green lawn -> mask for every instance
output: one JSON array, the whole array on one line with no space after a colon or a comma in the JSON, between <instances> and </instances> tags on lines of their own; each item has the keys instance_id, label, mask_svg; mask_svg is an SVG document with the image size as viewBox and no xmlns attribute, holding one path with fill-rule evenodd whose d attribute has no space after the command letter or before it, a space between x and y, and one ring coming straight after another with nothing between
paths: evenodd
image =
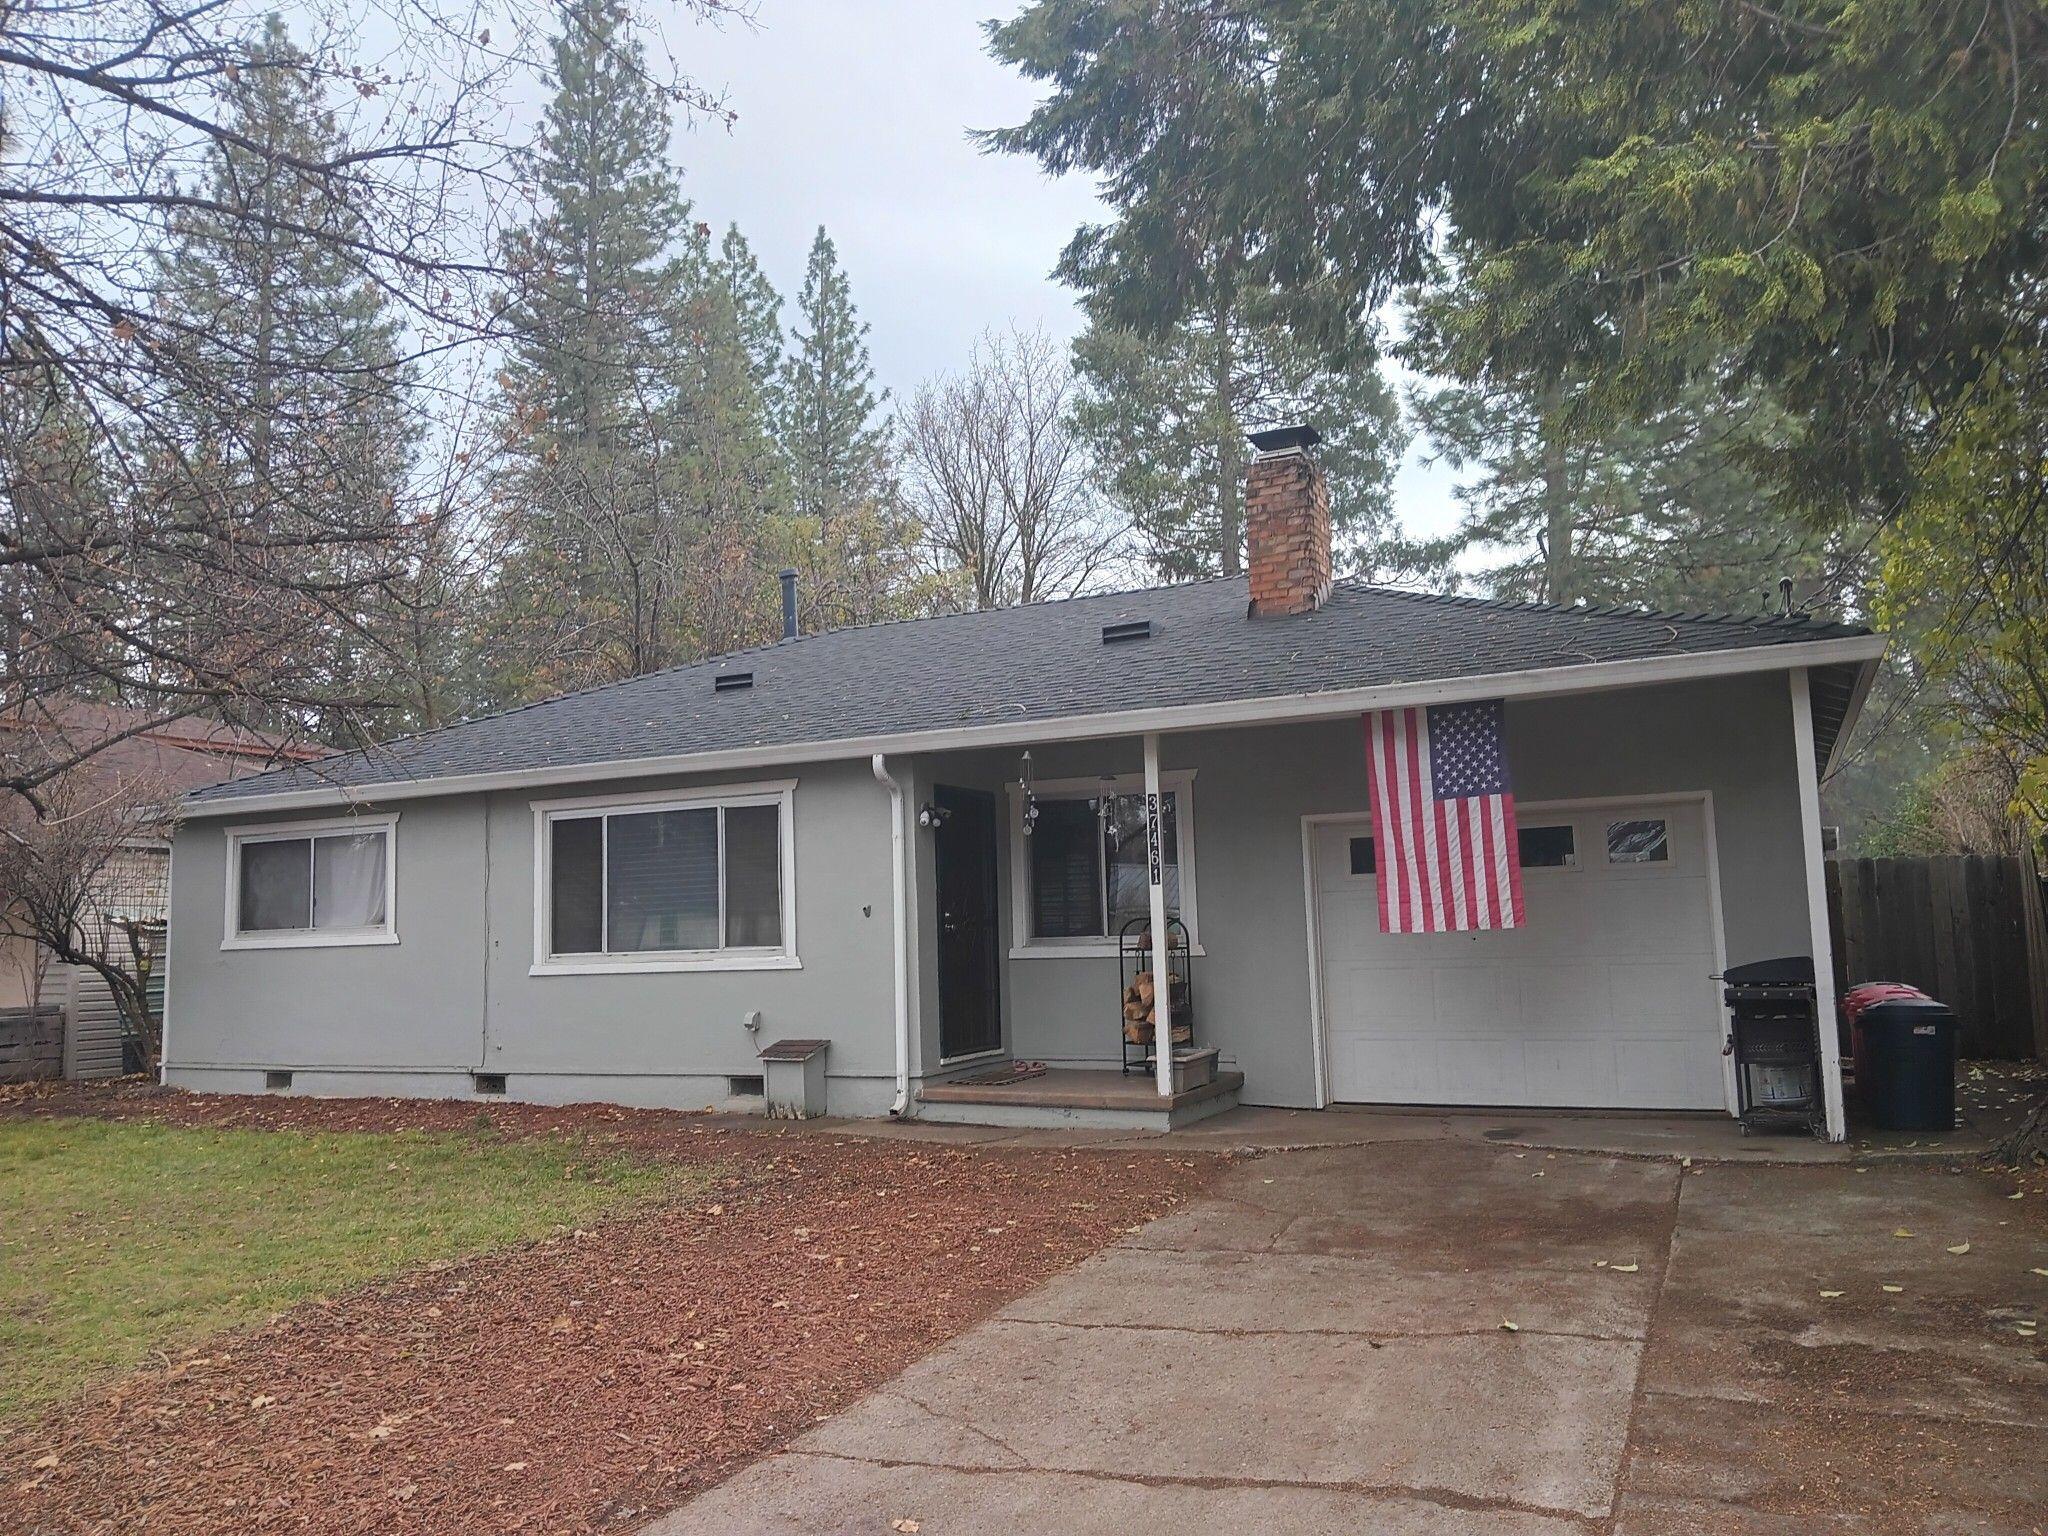
<instances>
[{"instance_id":1,"label":"green lawn","mask_svg":"<svg viewBox=\"0 0 2048 1536\"><path fill-rule=\"evenodd\" d=\"M333 1294L424 1262L469 1254L546 1234L671 1187L675 1173L554 1141L501 1141L487 1134L335 1133L196 1129L137 1123L49 1120L0 1122L0 1422L18 1418L105 1375L134 1367L155 1350L185 1346L221 1329L263 1320L301 1300Z\"/></svg>"}]
</instances>

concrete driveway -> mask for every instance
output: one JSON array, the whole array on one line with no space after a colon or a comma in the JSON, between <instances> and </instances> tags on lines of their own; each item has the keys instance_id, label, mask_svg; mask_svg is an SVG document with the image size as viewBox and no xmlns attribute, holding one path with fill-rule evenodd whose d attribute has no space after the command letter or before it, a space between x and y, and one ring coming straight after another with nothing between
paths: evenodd
<instances>
[{"instance_id":1,"label":"concrete driveway","mask_svg":"<svg viewBox=\"0 0 2048 1536\"><path fill-rule=\"evenodd\" d=\"M1392 1536L1564 1536L1569 1533L2039 1532L2048 1522L2048 1352L2019 1325L2048 1317L2048 1245L2036 1198L2009 1202L1989 1180L1931 1165L1729 1166L1436 1142L1400 1142L1271 1155L1233 1165L1210 1200L1150 1225L933 1354L852 1408L653 1527L658 1534L762 1532L965 1532L1372 1532Z\"/></svg>"}]
</instances>

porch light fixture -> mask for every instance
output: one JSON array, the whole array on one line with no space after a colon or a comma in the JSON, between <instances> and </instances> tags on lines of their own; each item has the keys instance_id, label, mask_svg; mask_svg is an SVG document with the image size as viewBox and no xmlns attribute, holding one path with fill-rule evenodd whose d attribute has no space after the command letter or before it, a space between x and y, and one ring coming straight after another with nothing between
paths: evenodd
<instances>
[{"instance_id":1,"label":"porch light fixture","mask_svg":"<svg viewBox=\"0 0 2048 1536\"><path fill-rule=\"evenodd\" d=\"M950 818L952 812L948 809L940 807L934 803L928 802L919 807L917 819L921 828L932 829L941 825Z\"/></svg>"}]
</instances>

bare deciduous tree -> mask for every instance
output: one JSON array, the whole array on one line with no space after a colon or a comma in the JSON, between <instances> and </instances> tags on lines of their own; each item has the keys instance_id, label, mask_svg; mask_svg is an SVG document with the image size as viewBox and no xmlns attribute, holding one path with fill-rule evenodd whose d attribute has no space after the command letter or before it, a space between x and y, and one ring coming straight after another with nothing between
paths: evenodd
<instances>
[{"instance_id":1,"label":"bare deciduous tree","mask_svg":"<svg viewBox=\"0 0 2048 1536\"><path fill-rule=\"evenodd\" d=\"M1112 564L1124 533L1107 518L1089 457L1069 421L1074 381L1064 353L1042 330L984 334L964 374L931 379L917 390L904 422L902 452L905 497L923 528L927 562L950 585L960 606L987 609L1069 595L1086 587Z\"/></svg>"},{"instance_id":2,"label":"bare deciduous tree","mask_svg":"<svg viewBox=\"0 0 2048 1536\"><path fill-rule=\"evenodd\" d=\"M292 9L292 46L265 39L259 0L13 0L0 6L0 634L0 713L83 692L145 704L162 720L201 712L280 729L378 704L305 638L359 630L376 589L420 569L422 533L444 512L431 471L386 501L340 495L349 400L402 388L413 425L443 453L469 402L457 354L496 337L507 275L497 255L499 214L522 194L520 147L506 129L513 83L538 68L544 11L482 26L477 13L422 0L315 0ZM158 252L195 224L228 240L306 249L392 314L392 352L367 371L357 356L246 343L189 310L159 303ZM252 134L243 105L267 71L290 75L332 116L317 139ZM281 398L334 400L333 432L281 467L262 435ZM40 805L50 784L108 743L82 741L69 761L0 762L0 789ZM677 79L661 86L685 111L723 112L721 103ZM745 13L747 0L680 0L697 17Z\"/></svg>"},{"instance_id":3,"label":"bare deciduous tree","mask_svg":"<svg viewBox=\"0 0 2048 1536\"><path fill-rule=\"evenodd\" d=\"M134 778L102 775L82 765L43 780L38 815L20 800L0 809L0 936L28 942L54 962L88 969L104 981L119 1012L125 1034L141 1043L145 1064L154 1065L160 1053L159 1025L148 1002L150 972L160 962L158 925L137 915L136 907L154 905L160 896L153 888L163 876L161 842L169 833L170 788ZM46 761L69 754L69 747L25 755Z\"/></svg>"}]
</instances>

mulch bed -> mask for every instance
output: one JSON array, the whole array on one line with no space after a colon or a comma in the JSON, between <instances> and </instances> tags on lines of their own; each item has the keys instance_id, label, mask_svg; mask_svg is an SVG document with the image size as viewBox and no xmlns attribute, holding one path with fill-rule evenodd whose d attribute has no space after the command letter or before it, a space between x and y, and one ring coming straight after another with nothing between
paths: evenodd
<instances>
[{"instance_id":1,"label":"mulch bed","mask_svg":"<svg viewBox=\"0 0 2048 1536\"><path fill-rule=\"evenodd\" d=\"M72 1088L0 1097L0 1115L89 1114L199 1125L341 1130L474 1129L505 1136L566 1135L714 1171L710 1192L641 1209L595 1229L424 1272L291 1313L264 1329L220 1337L0 1438L0 1531L153 1533L594 1531L630 1527L773 1450L1003 1304L1201 1189L1217 1165L1212 1159L1147 1152L1004 1151L738 1128L671 1113L604 1108L221 1097Z\"/></svg>"}]
</instances>

